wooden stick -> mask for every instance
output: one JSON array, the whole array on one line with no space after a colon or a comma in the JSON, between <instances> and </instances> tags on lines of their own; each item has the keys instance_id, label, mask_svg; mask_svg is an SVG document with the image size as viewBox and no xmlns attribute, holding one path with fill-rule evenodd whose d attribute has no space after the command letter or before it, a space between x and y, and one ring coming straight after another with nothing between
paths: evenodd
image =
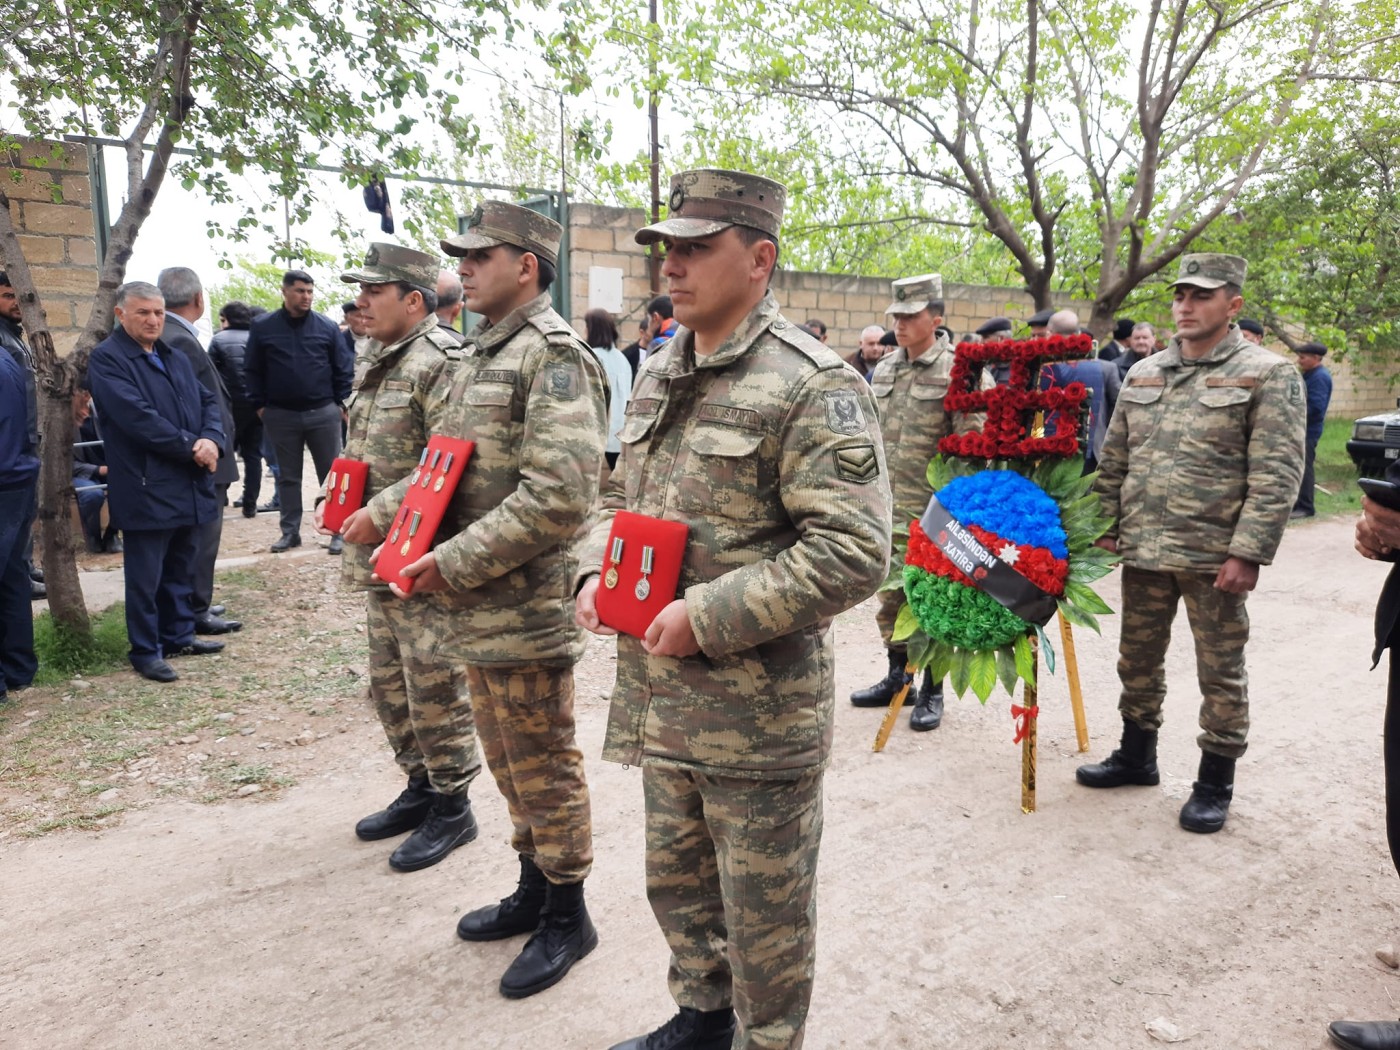
<instances>
[{"instance_id":1,"label":"wooden stick","mask_svg":"<svg viewBox=\"0 0 1400 1050\"><path fill-rule=\"evenodd\" d=\"M1037 717L1032 713L1037 705L1038 691L1035 682L1038 677L1038 648L1036 636L1032 634L1030 638L1033 666L1032 681L1025 684L1023 706L1029 710L1025 717L1025 734L1022 741L1022 799L1021 806L1024 813L1034 813L1036 809L1036 745Z\"/></svg>"},{"instance_id":2,"label":"wooden stick","mask_svg":"<svg viewBox=\"0 0 1400 1050\"><path fill-rule=\"evenodd\" d=\"M906 665L904 675L905 681L903 686L892 699L890 705L878 731L874 742L873 749L877 753L882 751L886 744L903 707L908 692L916 675L916 671L912 665Z\"/></svg>"},{"instance_id":3,"label":"wooden stick","mask_svg":"<svg viewBox=\"0 0 1400 1050\"><path fill-rule=\"evenodd\" d=\"M1072 626L1061 613L1057 613L1060 628L1066 672L1068 680L1071 704L1079 751L1088 753L1090 746L1089 734L1083 701L1083 697L1072 633Z\"/></svg>"}]
</instances>

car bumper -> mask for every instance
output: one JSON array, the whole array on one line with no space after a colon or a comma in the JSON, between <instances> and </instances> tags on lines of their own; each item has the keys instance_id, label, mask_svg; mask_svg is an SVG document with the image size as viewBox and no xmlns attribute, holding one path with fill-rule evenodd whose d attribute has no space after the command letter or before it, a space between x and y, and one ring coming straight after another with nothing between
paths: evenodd
<instances>
[{"instance_id":1,"label":"car bumper","mask_svg":"<svg viewBox=\"0 0 1400 1050\"><path fill-rule=\"evenodd\" d=\"M1346 451L1353 461L1359 466L1365 463L1384 462L1395 460L1400 457L1400 446L1390 446L1380 441L1370 441L1351 439L1346 444Z\"/></svg>"}]
</instances>

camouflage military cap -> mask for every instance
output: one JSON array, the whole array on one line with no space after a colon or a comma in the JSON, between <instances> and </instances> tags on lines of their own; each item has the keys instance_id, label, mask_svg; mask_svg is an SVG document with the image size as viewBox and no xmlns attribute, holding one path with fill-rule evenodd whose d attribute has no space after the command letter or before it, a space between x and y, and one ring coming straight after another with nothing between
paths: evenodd
<instances>
[{"instance_id":1,"label":"camouflage military cap","mask_svg":"<svg viewBox=\"0 0 1400 1050\"><path fill-rule=\"evenodd\" d=\"M1206 289L1217 289L1229 283L1242 287L1246 276L1247 262L1243 257L1223 254L1188 254L1181 257L1178 275L1172 286L1189 285Z\"/></svg>"},{"instance_id":2,"label":"camouflage military cap","mask_svg":"<svg viewBox=\"0 0 1400 1050\"><path fill-rule=\"evenodd\" d=\"M346 283L381 284L404 282L430 289L435 288L440 263L437 258L420 251L395 244L376 242L370 244L363 265L358 269L341 275L341 280Z\"/></svg>"},{"instance_id":3,"label":"camouflage military cap","mask_svg":"<svg viewBox=\"0 0 1400 1050\"><path fill-rule=\"evenodd\" d=\"M635 237L636 243L648 245L665 238L689 239L708 237L734 225L746 226L778 237L786 199L786 188L780 183L751 173L716 169L698 169L677 174L672 178L666 219L637 231Z\"/></svg>"},{"instance_id":4,"label":"camouflage military cap","mask_svg":"<svg viewBox=\"0 0 1400 1050\"><path fill-rule=\"evenodd\" d=\"M921 312L933 302L942 300L943 296L941 275L936 274L928 274L892 281L892 295L894 300L885 312L889 314L902 315L912 315Z\"/></svg>"},{"instance_id":5,"label":"camouflage military cap","mask_svg":"<svg viewBox=\"0 0 1400 1050\"><path fill-rule=\"evenodd\" d=\"M441 240L442 251L451 256L462 257L469 251L487 249L504 243L529 251L554 266L558 265L558 254L564 228L552 219L527 208L501 201L483 200L475 208L468 220L466 233Z\"/></svg>"}]
</instances>

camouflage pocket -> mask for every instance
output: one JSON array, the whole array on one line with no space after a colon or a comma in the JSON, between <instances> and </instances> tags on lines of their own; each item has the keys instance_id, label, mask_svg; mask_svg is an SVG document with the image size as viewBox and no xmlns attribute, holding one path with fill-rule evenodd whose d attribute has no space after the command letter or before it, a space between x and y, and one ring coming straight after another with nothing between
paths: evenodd
<instances>
[{"instance_id":1,"label":"camouflage pocket","mask_svg":"<svg viewBox=\"0 0 1400 1050\"><path fill-rule=\"evenodd\" d=\"M683 470L679 472L676 481L678 504L684 509L701 513L717 513L725 517L746 520L755 520L767 516L767 504L760 502L758 450L764 436L763 432L717 425L695 425L687 439L688 453Z\"/></svg>"}]
</instances>

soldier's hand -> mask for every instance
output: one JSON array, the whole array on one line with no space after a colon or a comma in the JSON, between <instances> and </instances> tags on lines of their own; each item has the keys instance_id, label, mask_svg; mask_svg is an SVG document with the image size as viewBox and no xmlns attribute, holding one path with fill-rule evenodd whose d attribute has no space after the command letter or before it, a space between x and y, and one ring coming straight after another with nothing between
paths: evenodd
<instances>
[{"instance_id":1,"label":"soldier's hand","mask_svg":"<svg viewBox=\"0 0 1400 1050\"><path fill-rule=\"evenodd\" d=\"M594 634L608 636L618 634L616 630L603 624L598 615L596 607L596 597L600 580L597 575L592 575L579 591L576 600L575 623Z\"/></svg>"},{"instance_id":2,"label":"soldier's hand","mask_svg":"<svg viewBox=\"0 0 1400 1050\"><path fill-rule=\"evenodd\" d=\"M647 630L642 640L643 649L650 655L674 657L691 657L700 651L688 614L684 597L671 602L660 612Z\"/></svg>"},{"instance_id":3,"label":"soldier's hand","mask_svg":"<svg viewBox=\"0 0 1400 1050\"><path fill-rule=\"evenodd\" d=\"M1214 584L1215 588L1227 593L1242 594L1253 590L1257 584L1259 572L1259 565L1234 556L1228 558L1219 570Z\"/></svg>"},{"instance_id":4,"label":"soldier's hand","mask_svg":"<svg viewBox=\"0 0 1400 1050\"><path fill-rule=\"evenodd\" d=\"M313 519L315 529L320 533L327 535L335 535L332 531L326 528L324 524L324 502L318 502L314 510Z\"/></svg>"},{"instance_id":5,"label":"soldier's hand","mask_svg":"<svg viewBox=\"0 0 1400 1050\"><path fill-rule=\"evenodd\" d=\"M342 538L347 542L362 545L377 544L383 542L384 536L374 524L368 508L361 508L348 517L343 524L341 531ZM323 514L318 506L316 517L316 525L319 530L326 531L322 528Z\"/></svg>"},{"instance_id":6,"label":"soldier's hand","mask_svg":"<svg viewBox=\"0 0 1400 1050\"><path fill-rule=\"evenodd\" d=\"M404 568L401 574L414 580L412 594L441 592L447 589L447 584L437 567L435 553L429 552ZM403 599L411 597L410 593L403 590L391 582L388 587L396 597Z\"/></svg>"},{"instance_id":7,"label":"soldier's hand","mask_svg":"<svg viewBox=\"0 0 1400 1050\"><path fill-rule=\"evenodd\" d=\"M1106 550L1112 553L1118 553L1118 547L1116 538L1110 537L1102 537L1095 542L1095 546Z\"/></svg>"},{"instance_id":8,"label":"soldier's hand","mask_svg":"<svg viewBox=\"0 0 1400 1050\"><path fill-rule=\"evenodd\" d=\"M1383 506L1368 497L1363 497L1362 503L1363 517L1358 524L1357 535L1357 548L1368 557L1390 557L1396 548L1400 548L1400 512ZM1362 547L1362 534L1363 526L1366 531L1368 548L1377 552L1369 555Z\"/></svg>"}]
</instances>

